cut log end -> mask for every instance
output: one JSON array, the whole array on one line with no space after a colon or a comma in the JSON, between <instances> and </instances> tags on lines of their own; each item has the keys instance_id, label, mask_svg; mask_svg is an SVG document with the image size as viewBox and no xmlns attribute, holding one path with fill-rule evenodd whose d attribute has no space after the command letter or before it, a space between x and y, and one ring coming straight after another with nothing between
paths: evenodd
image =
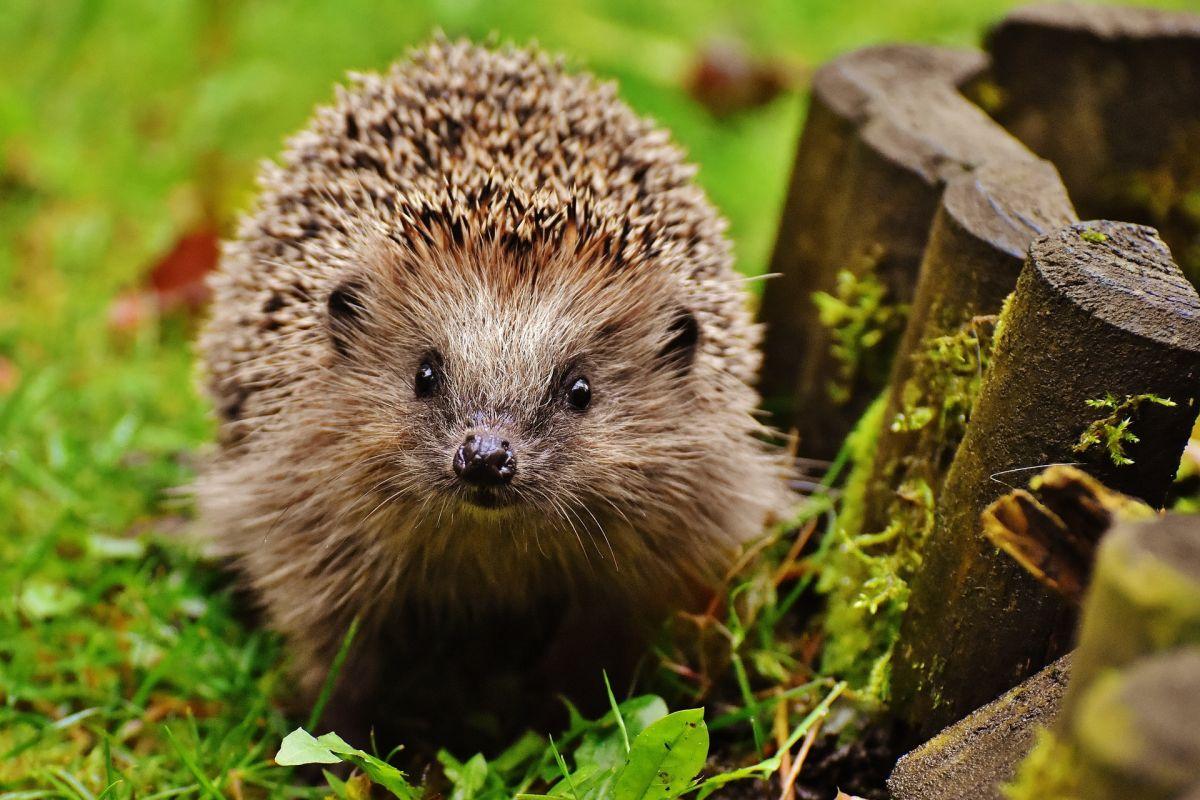
<instances>
[{"instance_id":1,"label":"cut log end","mask_svg":"<svg viewBox=\"0 0 1200 800\"><path fill-rule=\"evenodd\" d=\"M1066 299L1111 325L1174 348L1184 348L1200 353L1200 300L1195 289L1174 263L1169 250L1152 227L1109 221L1079 222L1058 230L1034 242L1030 254L1038 274Z\"/></svg>"}]
</instances>

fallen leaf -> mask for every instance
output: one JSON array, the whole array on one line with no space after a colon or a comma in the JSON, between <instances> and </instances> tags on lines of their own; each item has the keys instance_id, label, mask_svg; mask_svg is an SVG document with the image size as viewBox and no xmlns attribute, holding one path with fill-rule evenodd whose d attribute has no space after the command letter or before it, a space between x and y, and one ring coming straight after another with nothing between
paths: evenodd
<instances>
[{"instance_id":1,"label":"fallen leaf","mask_svg":"<svg viewBox=\"0 0 1200 800\"><path fill-rule=\"evenodd\" d=\"M222 707L220 703L214 700L192 699L182 698L154 691L150 696L146 709L142 717L146 723L158 723L169 717L185 717L189 715L193 717L202 719L214 716L220 712Z\"/></svg>"},{"instance_id":2,"label":"fallen leaf","mask_svg":"<svg viewBox=\"0 0 1200 800\"><path fill-rule=\"evenodd\" d=\"M5 396L9 394L16 388L19 378L19 371L15 364L7 358L0 356L0 396Z\"/></svg>"},{"instance_id":3,"label":"fallen leaf","mask_svg":"<svg viewBox=\"0 0 1200 800\"><path fill-rule=\"evenodd\" d=\"M217 265L219 258L219 234L214 226L206 224L178 238L172 248L147 271L139 287L123 292L115 298L109 309L109 323L111 328L118 331L129 331L135 329L151 318L178 312L193 313L201 309L208 300L209 293L205 278Z\"/></svg>"},{"instance_id":4,"label":"fallen leaf","mask_svg":"<svg viewBox=\"0 0 1200 800\"><path fill-rule=\"evenodd\" d=\"M719 118L767 104L796 83L793 72L776 61L756 58L749 54L742 43L735 39L718 39L711 42L700 52L688 78L687 87L691 96Z\"/></svg>"}]
</instances>

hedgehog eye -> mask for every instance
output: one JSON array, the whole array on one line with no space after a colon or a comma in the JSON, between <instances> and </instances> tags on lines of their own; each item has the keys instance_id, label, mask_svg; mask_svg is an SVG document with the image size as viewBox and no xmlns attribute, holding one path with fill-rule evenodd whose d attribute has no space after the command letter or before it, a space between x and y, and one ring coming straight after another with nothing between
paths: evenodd
<instances>
[{"instance_id":1,"label":"hedgehog eye","mask_svg":"<svg viewBox=\"0 0 1200 800\"><path fill-rule=\"evenodd\" d=\"M436 390L440 382L440 375L435 365L430 359L426 359L418 366L414 380L414 392L418 398L425 398L431 396Z\"/></svg>"},{"instance_id":2,"label":"hedgehog eye","mask_svg":"<svg viewBox=\"0 0 1200 800\"><path fill-rule=\"evenodd\" d=\"M568 402L572 408L581 411L587 408L591 401L592 394L590 385L586 377L580 376L571 381L568 387L566 397Z\"/></svg>"}]
</instances>

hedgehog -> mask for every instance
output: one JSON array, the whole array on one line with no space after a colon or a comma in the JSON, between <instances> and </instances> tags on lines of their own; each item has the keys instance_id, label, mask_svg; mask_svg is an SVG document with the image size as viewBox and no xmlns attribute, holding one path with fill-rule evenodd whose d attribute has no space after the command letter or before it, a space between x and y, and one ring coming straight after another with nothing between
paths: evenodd
<instances>
[{"instance_id":1,"label":"hedgehog","mask_svg":"<svg viewBox=\"0 0 1200 800\"><path fill-rule=\"evenodd\" d=\"M317 696L353 620L358 633L336 689L337 706L377 714L382 690L422 655L405 641L435 642L453 631L479 631L545 630L526 619L559 618L535 646L519 646L526 663L535 649L564 671L563 628L611 643L608 632L642 630L709 598L736 554L788 509L787 467L756 411L759 327L752 319L744 280L735 273L725 224L668 134L621 103L614 88L532 48L484 46L440 37L381 74L356 74L261 173L258 205L242 219L214 274L212 312L200 339L206 384L219 418L218 447L195 484L200 522L286 641L301 698ZM606 647L585 666L596 680Z\"/></svg>"}]
</instances>

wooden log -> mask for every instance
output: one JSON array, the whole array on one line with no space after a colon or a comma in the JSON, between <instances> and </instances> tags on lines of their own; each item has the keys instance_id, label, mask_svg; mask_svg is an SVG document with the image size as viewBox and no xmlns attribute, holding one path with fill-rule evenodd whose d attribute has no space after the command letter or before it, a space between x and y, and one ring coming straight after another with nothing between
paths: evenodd
<instances>
[{"instance_id":1,"label":"wooden log","mask_svg":"<svg viewBox=\"0 0 1200 800\"><path fill-rule=\"evenodd\" d=\"M766 285L760 314L767 327L761 385L767 409L774 412L776 425L799 431L801 453L817 457L832 457L856 419L885 383L903 318L895 310L911 300L917 271L944 181L986 162L1031 160L1034 156L956 90L981 72L986 62L979 52L914 46L885 46L850 53L827 64L814 77L807 120L800 142L770 270L780 276ZM848 331L851 340L838 356L831 351L835 342L812 299L815 292L837 295L841 270L852 279L841 283L852 304L864 294L885 306L865 347L856 331Z\"/></svg>"},{"instance_id":2,"label":"wooden log","mask_svg":"<svg viewBox=\"0 0 1200 800\"><path fill-rule=\"evenodd\" d=\"M1200 516L1175 514L1140 520L1127 519L1114 525L1101 541L1068 687L1050 737L1043 739L1020 769L1009 796L1014 800L1030 800L1050 796L1097 800L1134 797L1150 800L1178 798L1190 788L1200 788L1200 673Z\"/></svg>"},{"instance_id":3,"label":"wooden log","mask_svg":"<svg viewBox=\"0 0 1200 800\"><path fill-rule=\"evenodd\" d=\"M934 221L908 323L894 363L883 421L864 494L862 524L864 532L882 530L895 515L896 490L908 481L923 481L936 501L943 479L963 434L991 343L993 320L983 318L998 314L1006 296L1013 291L1031 241L1039 236L1077 219L1055 168L1046 161L1023 161L990 163L949 182Z\"/></svg>"},{"instance_id":4,"label":"wooden log","mask_svg":"<svg viewBox=\"0 0 1200 800\"><path fill-rule=\"evenodd\" d=\"M1072 603L1081 604L1084 590L1090 583L1096 547L1115 520L1153 518L1157 513L1145 503L1111 490L1085 473L1071 466L1053 466L1032 480L1029 490L1017 489L1002 496L987 507L981 516L983 534L993 544L1015 560L1031 575Z\"/></svg>"},{"instance_id":5,"label":"wooden log","mask_svg":"<svg viewBox=\"0 0 1200 800\"><path fill-rule=\"evenodd\" d=\"M1070 663L1069 654L1053 663L1002 696L949 727L899 760L887 782L893 800L1003 800L1001 786L1011 780L1019 764L1032 747L1040 729L1053 723L1067 685Z\"/></svg>"},{"instance_id":6,"label":"wooden log","mask_svg":"<svg viewBox=\"0 0 1200 800\"><path fill-rule=\"evenodd\" d=\"M920 571L915 578L893 659L893 707L916 743L996 697L1066 651L1074 616L1069 604L1045 588L980 534L980 513L1025 470L1071 461L1113 488L1158 506L1172 478L1195 417L1200 393L1200 300L1152 229L1124 223L1094 222L1067 226L1034 242L1011 301L965 437L947 476ZM1111 396L1111 409L1089 406Z\"/></svg>"},{"instance_id":7,"label":"wooden log","mask_svg":"<svg viewBox=\"0 0 1200 800\"><path fill-rule=\"evenodd\" d=\"M976 94L990 104L996 118L1037 153L1057 164L1074 201L1084 215L1142 222L1156 226L1193 282L1200 278L1200 213L1194 206L1195 191L1200 190L1200 15L1151 9L1088 4L1055 3L1018 9L1003 20L991 33L986 44L994 62L991 76Z\"/></svg>"},{"instance_id":8,"label":"wooden log","mask_svg":"<svg viewBox=\"0 0 1200 800\"><path fill-rule=\"evenodd\" d=\"M1126 666L1146 655L1182 645L1200 645L1200 516L1172 514L1149 521L1127 521L1114 526L1101 543L1092 583L1087 596L1071 686L1063 706L1064 727L1073 728L1076 705L1101 673Z\"/></svg>"},{"instance_id":9,"label":"wooden log","mask_svg":"<svg viewBox=\"0 0 1200 800\"><path fill-rule=\"evenodd\" d=\"M1200 782L1200 674L1200 646L1175 650L1139 661L1123 671L1108 671L1097 677L1079 703L1069 736L1075 747L1080 797L1090 800L1172 800Z\"/></svg>"},{"instance_id":10,"label":"wooden log","mask_svg":"<svg viewBox=\"0 0 1200 800\"><path fill-rule=\"evenodd\" d=\"M887 782L895 800L949 800L962 797L1000 800L1019 763L1034 743L1035 728L1054 729L1053 753L1070 764L1065 769L1075 797L1092 799L1173 797L1200 778L1200 731L1195 722L1200 716L1200 665L1194 660L1200 640L1200 516L1172 515L1142 518L1146 510L1112 494L1095 494L1097 487L1078 483L1078 471L1057 467L1044 474L1054 487L1041 493L1055 519L1064 520L1080 535L1117 519L1101 540L1093 584L1089 588L1078 649L902 757ZM1057 796L1037 772L1027 776L1019 798ZM1154 657L1166 652L1174 666L1167 668ZM1193 656L1176 659L1189 648Z\"/></svg>"}]
</instances>

